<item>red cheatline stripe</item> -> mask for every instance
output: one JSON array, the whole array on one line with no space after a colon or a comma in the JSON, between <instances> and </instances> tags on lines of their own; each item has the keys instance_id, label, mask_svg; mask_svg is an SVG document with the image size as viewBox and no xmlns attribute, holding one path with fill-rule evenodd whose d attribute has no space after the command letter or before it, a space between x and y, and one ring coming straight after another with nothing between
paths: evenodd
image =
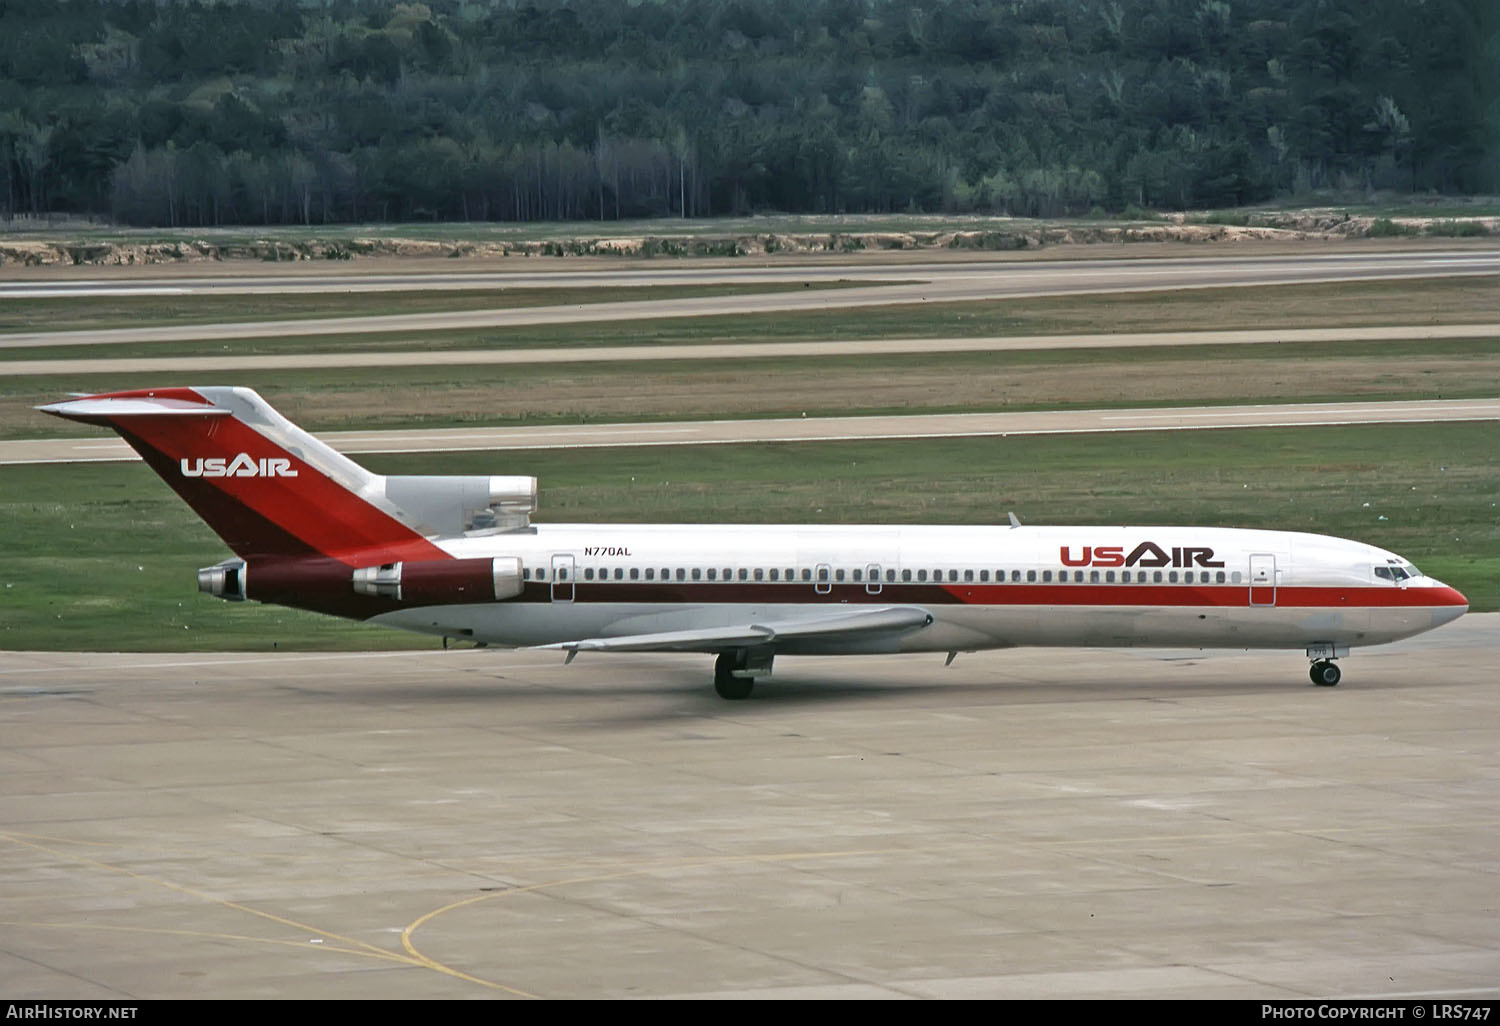
<instances>
[{"instance_id":1,"label":"red cheatline stripe","mask_svg":"<svg viewBox=\"0 0 1500 1026\"><path fill-rule=\"evenodd\" d=\"M1248 585L1017 585L885 584L879 593L868 593L861 584L834 584L827 593L817 593L811 583L576 581L562 585L575 589L577 601L624 603L638 602L847 604L852 605L935 605L1091 607L1270 608L1265 605L1250 606ZM1337 609L1384 608L1436 609L1467 605L1467 599L1450 587L1405 588L1389 587L1305 587L1283 586L1276 589L1276 607ZM524 597L527 601L548 601L553 581L529 582Z\"/></svg>"},{"instance_id":2,"label":"red cheatline stripe","mask_svg":"<svg viewBox=\"0 0 1500 1026\"><path fill-rule=\"evenodd\" d=\"M1179 607L1237 607L1250 605L1247 585L1111 585L1081 584L1055 585L949 585L943 588L965 604L1008 604L1081 606L1160 605ZM1465 598L1452 588L1281 586L1255 588L1257 604L1274 593L1274 605L1301 608L1422 608L1467 605Z\"/></svg>"}]
</instances>

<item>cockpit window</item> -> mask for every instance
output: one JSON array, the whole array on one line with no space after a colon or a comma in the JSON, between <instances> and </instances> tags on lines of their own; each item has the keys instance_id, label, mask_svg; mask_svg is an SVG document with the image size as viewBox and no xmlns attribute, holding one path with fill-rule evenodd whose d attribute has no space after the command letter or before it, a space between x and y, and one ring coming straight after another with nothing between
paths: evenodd
<instances>
[{"instance_id":1,"label":"cockpit window","mask_svg":"<svg viewBox=\"0 0 1500 1026\"><path fill-rule=\"evenodd\" d=\"M1389 581L1393 581L1394 579L1391 569L1385 566L1375 566L1374 573L1377 578L1383 579Z\"/></svg>"},{"instance_id":2,"label":"cockpit window","mask_svg":"<svg viewBox=\"0 0 1500 1026\"><path fill-rule=\"evenodd\" d=\"M1399 582L1421 576L1419 571L1412 564L1400 564L1392 562L1387 565L1374 567L1374 573L1377 578L1394 582Z\"/></svg>"}]
</instances>

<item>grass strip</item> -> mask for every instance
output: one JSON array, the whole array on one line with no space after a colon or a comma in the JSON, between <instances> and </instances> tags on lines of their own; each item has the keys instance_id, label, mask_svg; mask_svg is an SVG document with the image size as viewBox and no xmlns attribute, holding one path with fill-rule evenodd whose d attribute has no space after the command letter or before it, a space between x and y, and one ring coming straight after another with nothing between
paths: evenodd
<instances>
[{"instance_id":1,"label":"grass strip","mask_svg":"<svg viewBox=\"0 0 1500 1026\"><path fill-rule=\"evenodd\" d=\"M1500 381L1500 338L1039 351L850 357L503 366L352 368L254 371L231 374L94 374L0 378L0 438L74 437L98 431L40 415L32 408L73 393L180 384L241 384L258 389L292 420L314 431L402 427L513 426L562 423L992 411L1277 402L1493 397Z\"/></svg>"},{"instance_id":2,"label":"grass strip","mask_svg":"<svg viewBox=\"0 0 1500 1026\"><path fill-rule=\"evenodd\" d=\"M413 290L379 290L245 294L198 293L178 295L66 296L31 298L0 298L0 333L100 329L132 325L216 324L224 322L332 318L539 307L626 301L656 301L715 296L728 297L810 289L828 289L887 284L873 281L768 281L763 283L686 285L594 286L545 288L505 287L500 279L493 288Z\"/></svg>"}]
</instances>

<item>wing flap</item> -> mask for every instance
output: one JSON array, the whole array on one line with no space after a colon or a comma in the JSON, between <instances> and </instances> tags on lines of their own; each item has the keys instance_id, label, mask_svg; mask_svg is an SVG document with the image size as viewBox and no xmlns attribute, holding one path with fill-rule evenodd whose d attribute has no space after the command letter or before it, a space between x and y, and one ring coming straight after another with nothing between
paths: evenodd
<instances>
[{"instance_id":1,"label":"wing flap","mask_svg":"<svg viewBox=\"0 0 1500 1026\"><path fill-rule=\"evenodd\" d=\"M931 613L920 607L883 607L828 615L760 623L653 633L582 639L536 647L574 652L583 651L675 651L712 652L726 649L774 645L781 639L814 639L833 640L880 633L899 633L924 627L932 622Z\"/></svg>"}]
</instances>

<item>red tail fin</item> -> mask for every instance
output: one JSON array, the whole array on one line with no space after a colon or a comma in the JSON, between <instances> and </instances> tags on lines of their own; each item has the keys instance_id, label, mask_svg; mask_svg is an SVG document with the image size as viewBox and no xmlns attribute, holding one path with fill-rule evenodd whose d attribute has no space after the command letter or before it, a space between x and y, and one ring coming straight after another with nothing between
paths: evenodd
<instances>
[{"instance_id":1,"label":"red tail fin","mask_svg":"<svg viewBox=\"0 0 1500 1026\"><path fill-rule=\"evenodd\" d=\"M414 527L385 498L384 481L285 420L252 389L205 387L114 392L43 406L43 411L68 419L107 426L117 431L241 558L324 556L352 565L451 558Z\"/></svg>"}]
</instances>

